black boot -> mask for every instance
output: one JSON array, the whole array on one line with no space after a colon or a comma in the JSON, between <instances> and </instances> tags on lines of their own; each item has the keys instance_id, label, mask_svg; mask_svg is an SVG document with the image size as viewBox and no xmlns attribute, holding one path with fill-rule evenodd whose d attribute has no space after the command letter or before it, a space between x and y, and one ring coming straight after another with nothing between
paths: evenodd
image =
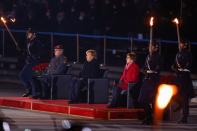
<instances>
[{"instance_id":1,"label":"black boot","mask_svg":"<svg viewBox=\"0 0 197 131\"><path fill-rule=\"evenodd\" d=\"M153 125L153 120L152 115L151 117L147 117L142 121L142 125Z\"/></svg>"},{"instance_id":2,"label":"black boot","mask_svg":"<svg viewBox=\"0 0 197 131\"><path fill-rule=\"evenodd\" d=\"M151 108L150 104L144 104L144 108L143 106L144 109L146 118L145 119L142 124L147 125L153 125L153 118L152 114L153 110L152 112L152 106Z\"/></svg>"},{"instance_id":3,"label":"black boot","mask_svg":"<svg viewBox=\"0 0 197 131\"><path fill-rule=\"evenodd\" d=\"M107 107L108 108L117 108L117 106L112 104L108 104Z\"/></svg>"},{"instance_id":4,"label":"black boot","mask_svg":"<svg viewBox=\"0 0 197 131\"><path fill-rule=\"evenodd\" d=\"M27 89L29 90L25 90L27 91L21 96L23 97L27 97L31 95L31 90Z\"/></svg>"}]
</instances>

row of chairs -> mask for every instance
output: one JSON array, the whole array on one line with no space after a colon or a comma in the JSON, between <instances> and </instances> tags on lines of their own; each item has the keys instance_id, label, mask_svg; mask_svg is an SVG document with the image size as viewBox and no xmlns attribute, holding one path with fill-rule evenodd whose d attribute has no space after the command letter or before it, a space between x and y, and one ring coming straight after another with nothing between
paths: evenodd
<instances>
[{"instance_id":1,"label":"row of chairs","mask_svg":"<svg viewBox=\"0 0 197 131\"><path fill-rule=\"evenodd\" d=\"M50 75L51 79L51 83L50 96L51 99L69 99L69 92L70 84L69 84L72 80L73 78L78 77L78 75L81 69L81 65L79 64L74 64L70 65L66 65L67 67L67 71L61 74ZM101 104L105 104L108 103L109 99L110 80L107 76L108 76L109 72L109 70L104 67L101 67L101 74L100 78L92 79L88 79L87 96L87 103ZM127 108L131 108L134 107L135 101L134 99L133 101L133 93L132 95L133 88L135 88L138 83L129 83L128 86L128 90L122 95L125 95L127 100L127 105L126 103ZM91 101L92 97L91 99L92 95L94 101ZM54 88L56 88L55 91L54 93ZM93 94L93 95L91 94L92 92ZM41 77L43 76L38 76Z\"/></svg>"}]
</instances>

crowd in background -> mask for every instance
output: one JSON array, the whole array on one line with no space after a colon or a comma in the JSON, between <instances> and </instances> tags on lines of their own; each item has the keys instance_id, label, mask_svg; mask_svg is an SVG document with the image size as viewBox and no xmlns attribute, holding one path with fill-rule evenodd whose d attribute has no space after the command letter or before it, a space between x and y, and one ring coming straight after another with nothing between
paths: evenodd
<instances>
[{"instance_id":1,"label":"crowd in background","mask_svg":"<svg viewBox=\"0 0 197 131\"><path fill-rule=\"evenodd\" d=\"M175 25L170 21L175 17L182 17L180 28L181 38L185 38L190 41L196 41L196 27L197 17L194 16L197 14L197 2L190 0L181 0L173 1L167 0L163 1L157 0L0 0L0 16L15 17L17 22L13 23L8 23L8 27L18 29L27 29L30 27L37 31L48 31L53 32L74 33L89 34L102 35L111 35L126 36L130 35L136 37L141 32L145 38L149 38L149 30L148 21L151 16L155 16L154 37L155 38L173 40L177 40ZM109 60L107 57L107 64L123 64L122 58L125 54L116 52L115 48L127 50L128 45L117 40L116 42L122 43L113 48L113 44L109 45L110 41L107 41L108 47L114 49L115 53L107 52L107 56L111 56ZM71 60L75 60L75 56L70 50L70 48L75 48L73 42L68 40L67 38L62 39L54 39L56 45L59 42L66 45L67 52L65 51ZM174 53L178 48L165 48L167 47L162 47L161 51L164 55L165 59L172 62ZM101 54L102 44L98 44L99 41L94 45L86 39L85 41L80 40L80 43L86 43L88 48L93 45L96 49L99 55ZM19 38L15 36L20 44L20 46L25 45L24 37ZM9 47L13 44L7 44L6 49L7 51L9 48L9 53L6 51L7 55L11 52L10 50L14 50L11 54L15 51L15 48ZM165 62L166 68L167 70L171 67ZM7 35L6 42L11 39ZM47 43L42 37L41 41ZM99 60L104 56L98 56ZM81 48L82 45L86 48L84 44L80 44ZM193 46L192 51L197 47ZM112 44L115 41L111 41ZM195 61L193 65L196 65Z\"/></svg>"},{"instance_id":2,"label":"crowd in background","mask_svg":"<svg viewBox=\"0 0 197 131\"><path fill-rule=\"evenodd\" d=\"M180 1L176 1L142 0L2 0L0 3L0 15L3 15L16 17L17 20L15 24L9 26L13 26L16 28L26 28L31 27L36 29L40 31L51 31L71 33L99 34L127 35L129 34L134 35L138 33L147 33L147 29L146 25L147 18L151 15L157 16L160 23L160 25L157 33L159 37L165 37L167 33L171 33L171 28L168 24L170 19L176 16L180 16ZM192 16L191 12L196 13L191 9L196 9L194 8L189 9L188 11L187 4L195 6L195 2L185 1L185 5L183 2L182 4L183 10L182 14L186 13L188 18ZM187 20L187 18L183 17Z\"/></svg>"}]
</instances>

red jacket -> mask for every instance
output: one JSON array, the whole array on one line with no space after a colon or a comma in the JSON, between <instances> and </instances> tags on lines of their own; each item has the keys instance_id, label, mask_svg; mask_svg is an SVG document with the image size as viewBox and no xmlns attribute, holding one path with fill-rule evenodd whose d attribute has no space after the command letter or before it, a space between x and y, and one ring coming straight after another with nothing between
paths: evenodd
<instances>
[{"instance_id":1,"label":"red jacket","mask_svg":"<svg viewBox=\"0 0 197 131\"><path fill-rule=\"evenodd\" d=\"M123 88L121 89L127 90L128 88L128 83L131 82L138 82L139 80L139 75L140 71L139 66L135 63L131 63L133 64L127 65L125 67L123 73L120 79L121 83L119 83L118 87Z\"/></svg>"}]
</instances>

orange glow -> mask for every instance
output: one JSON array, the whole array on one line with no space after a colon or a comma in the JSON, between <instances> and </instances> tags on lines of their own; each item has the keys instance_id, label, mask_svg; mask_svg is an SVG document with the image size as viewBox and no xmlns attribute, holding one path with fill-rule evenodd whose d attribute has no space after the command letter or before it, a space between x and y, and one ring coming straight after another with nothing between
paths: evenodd
<instances>
[{"instance_id":1,"label":"orange glow","mask_svg":"<svg viewBox=\"0 0 197 131\"><path fill-rule=\"evenodd\" d=\"M150 20L150 26L153 26L154 22L154 17L151 17Z\"/></svg>"},{"instance_id":2,"label":"orange glow","mask_svg":"<svg viewBox=\"0 0 197 131\"><path fill-rule=\"evenodd\" d=\"M1 17L1 20L5 25L6 21L4 17Z\"/></svg>"},{"instance_id":3,"label":"orange glow","mask_svg":"<svg viewBox=\"0 0 197 131\"><path fill-rule=\"evenodd\" d=\"M178 25L179 23L178 17L177 19L176 17L173 21L174 23Z\"/></svg>"},{"instance_id":4,"label":"orange glow","mask_svg":"<svg viewBox=\"0 0 197 131\"><path fill-rule=\"evenodd\" d=\"M174 95L176 94L177 90L176 91L176 86L174 85L161 84L158 89L158 92L156 102L158 108L161 109L165 109L169 103L171 99L173 96Z\"/></svg>"},{"instance_id":5,"label":"orange glow","mask_svg":"<svg viewBox=\"0 0 197 131\"><path fill-rule=\"evenodd\" d=\"M14 23L15 23L16 19L14 18L9 19Z\"/></svg>"}]
</instances>

